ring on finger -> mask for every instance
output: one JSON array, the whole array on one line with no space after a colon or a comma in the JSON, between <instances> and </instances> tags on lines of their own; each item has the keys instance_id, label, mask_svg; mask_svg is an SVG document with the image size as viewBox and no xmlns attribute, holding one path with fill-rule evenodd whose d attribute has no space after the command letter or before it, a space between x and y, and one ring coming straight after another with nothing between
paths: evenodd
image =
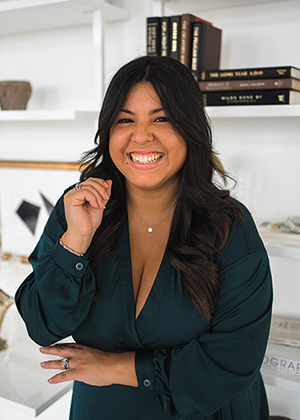
<instances>
[{"instance_id":1,"label":"ring on finger","mask_svg":"<svg viewBox=\"0 0 300 420\"><path fill-rule=\"evenodd\" d=\"M81 187L81 183L77 183L74 188L75 191L80 191Z\"/></svg>"},{"instance_id":2,"label":"ring on finger","mask_svg":"<svg viewBox=\"0 0 300 420\"><path fill-rule=\"evenodd\" d=\"M67 358L63 358L62 361L63 365L63 369L66 371L70 370L69 363L69 359Z\"/></svg>"}]
</instances>

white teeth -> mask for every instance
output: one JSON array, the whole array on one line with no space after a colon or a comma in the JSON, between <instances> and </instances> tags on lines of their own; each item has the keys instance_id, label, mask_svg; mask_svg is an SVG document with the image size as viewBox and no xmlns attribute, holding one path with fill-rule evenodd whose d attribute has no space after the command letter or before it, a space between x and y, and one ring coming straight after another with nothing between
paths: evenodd
<instances>
[{"instance_id":1,"label":"white teeth","mask_svg":"<svg viewBox=\"0 0 300 420\"><path fill-rule=\"evenodd\" d=\"M131 154L130 156L132 161L138 163L142 163L144 164L149 163L153 163L158 161L162 156L161 154L143 155Z\"/></svg>"}]
</instances>

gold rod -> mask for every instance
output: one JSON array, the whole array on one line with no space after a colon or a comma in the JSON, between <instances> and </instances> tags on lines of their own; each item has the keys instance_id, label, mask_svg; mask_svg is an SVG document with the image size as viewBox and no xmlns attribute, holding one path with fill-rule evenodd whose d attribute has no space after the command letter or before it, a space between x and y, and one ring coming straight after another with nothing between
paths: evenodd
<instances>
[{"instance_id":1,"label":"gold rod","mask_svg":"<svg viewBox=\"0 0 300 420\"><path fill-rule=\"evenodd\" d=\"M0 167L13 168L23 168L38 169L69 170L79 170L80 168L80 164L76 162L57 162L25 161L0 161Z\"/></svg>"}]
</instances>

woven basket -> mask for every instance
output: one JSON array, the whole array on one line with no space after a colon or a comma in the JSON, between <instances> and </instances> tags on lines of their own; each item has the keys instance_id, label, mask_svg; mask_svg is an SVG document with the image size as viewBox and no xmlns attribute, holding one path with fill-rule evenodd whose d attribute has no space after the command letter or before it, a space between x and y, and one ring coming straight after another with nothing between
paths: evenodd
<instances>
[{"instance_id":1,"label":"woven basket","mask_svg":"<svg viewBox=\"0 0 300 420\"><path fill-rule=\"evenodd\" d=\"M30 98L32 90L30 83L26 81L0 81L0 104L2 110L25 110L28 102Z\"/></svg>"}]
</instances>

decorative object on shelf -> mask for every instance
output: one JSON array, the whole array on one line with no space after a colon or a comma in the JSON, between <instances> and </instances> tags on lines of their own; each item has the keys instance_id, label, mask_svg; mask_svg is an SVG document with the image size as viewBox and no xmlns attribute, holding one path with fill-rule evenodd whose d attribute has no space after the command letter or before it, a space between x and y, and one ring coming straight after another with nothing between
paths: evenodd
<instances>
[{"instance_id":1,"label":"decorative object on shelf","mask_svg":"<svg viewBox=\"0 0 300 420\"><path fill-rule=\"evenodd\" d=\"M260 226L266 228L269 226L274 230L283 233L295 234L300 235L300 216L289 216L286 221L281 223L263 222Z\"/></svg>"},{"instance_id":2,"label":"decorative object on shelf","mask_svg":"<svg viewBox=\"0 0 300 420\"><path fill-rule=\"evenodd\" d=\"M28 102L30 98L32 90L31 85L28 81L0 81L0 104L2 110L25 110Z\"/></svg>"},{"instance_id":3,"label":"decorative object on shelf","mask_svg":"<svg viewBox=\"0 0 300 420\"><path fill-rule=\"evenodd\" d=\"M1 329L2 323L6 312L9 307L14 303L14 299L3 291L4 290L0 289L0 331ZM7 346L6 340L5 340L0 337L0 351L6 350Z\"/></svg>"}]
</instances>

